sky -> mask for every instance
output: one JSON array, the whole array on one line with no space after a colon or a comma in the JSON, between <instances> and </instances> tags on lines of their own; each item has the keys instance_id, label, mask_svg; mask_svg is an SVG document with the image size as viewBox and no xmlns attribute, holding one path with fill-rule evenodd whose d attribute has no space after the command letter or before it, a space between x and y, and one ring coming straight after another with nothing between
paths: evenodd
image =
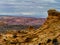
<instances>
[{"instance_id":1,"label":"sky","mask_svg":"<svg viewBox=\"0 0 60 45\"><path fill-rule=\"evenodd\" d=\"M60 0L0 0L0 15L9 15L13 16L11 15L16 16L27 16L36 17L40 17L44 18L47 17L48 13L47 15L47 10L53 8L60 11Z\"/></svg>"}]
</instances>

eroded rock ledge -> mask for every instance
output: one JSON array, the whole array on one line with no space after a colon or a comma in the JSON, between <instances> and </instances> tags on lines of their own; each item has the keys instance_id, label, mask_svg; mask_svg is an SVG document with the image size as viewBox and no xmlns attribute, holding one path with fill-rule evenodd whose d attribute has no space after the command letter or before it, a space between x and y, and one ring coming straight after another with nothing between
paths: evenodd
<instances>
[{"instance_id":1,"label":"eroded rock ledge","mask_svg":"<svg viewBox=\"0 0 60 45\"><path fill-rule=\"evenodd\" d=\"M12 31L8 31L4 33L0 34L0 45L55 45L53 44L59 45L60 41L60 12L59 12L54 9L50 9L49 11L48 9L48 16L46 21L39 29L35 30L32 28L30 30L30 28L26 30L16 31L17 30Z\"/></svg>"}]
</instances>

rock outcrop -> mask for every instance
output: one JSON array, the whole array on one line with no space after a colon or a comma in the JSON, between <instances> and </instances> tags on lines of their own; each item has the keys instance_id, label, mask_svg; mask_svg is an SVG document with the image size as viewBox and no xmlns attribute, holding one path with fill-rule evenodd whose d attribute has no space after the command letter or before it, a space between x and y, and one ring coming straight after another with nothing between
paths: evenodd
<instances>
[{"instance_id":1,"label":"rock outcrop","mask_svg":"<svg viewBox=\"0 0 60 45\"><path fill-rule=\"evenodd\" d=\"M0 37L0 44L3 45L59 45L60 43L60 12L59 12L54 9L50 9L49 11L48 9L48 16L46 21L39 29L35 30L34 29L30 27L32 29L28 30L14 31L8 31L4 33L6 34L1 34Z\"/></svg>"}]
</instances>

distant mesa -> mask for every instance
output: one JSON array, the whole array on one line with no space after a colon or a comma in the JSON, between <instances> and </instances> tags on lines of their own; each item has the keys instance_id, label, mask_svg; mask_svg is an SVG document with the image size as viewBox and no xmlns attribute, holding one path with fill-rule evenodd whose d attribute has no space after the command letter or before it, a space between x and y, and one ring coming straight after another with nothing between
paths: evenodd
<instances>
[{"instance_id":1,"label":"distant mesa","mask_svg":"<svg viewBox=\"0 0 60 45\"><path fill-rule=\"evenodd\" d=\"M0 26L6 25L7 24L1 21L0 22Z\"/></svg>"},{"instance_id":2,"label":"distant mesa","mask_svg":"<svg viewBox=\"0 0 60 45\"><path fill-rule=\"evenodd\" d=\"M40 18L28 17L20 17L16 16L18 17L14 16L1 16L0 18L0 22L2 22L8 25L41 25L45 22L45 18Z\"/></svg>"}]
</instances>

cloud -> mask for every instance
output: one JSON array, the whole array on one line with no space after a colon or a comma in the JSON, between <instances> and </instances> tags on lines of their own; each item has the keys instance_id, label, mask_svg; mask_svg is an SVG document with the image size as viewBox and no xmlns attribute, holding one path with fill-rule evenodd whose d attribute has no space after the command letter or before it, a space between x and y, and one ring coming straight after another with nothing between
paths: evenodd
<instances>
[{"instance_id":1,"label":"cloud","mask_svg":"<svg viewBox=\"0 0 60 45\"><path fill-rule=\"evenodd\" d=\"M58 3L54 0L43 0L41 1L53 3Z\"/></svg>"},{"instance_id":2,"label":"cloud","mask_svg":"<svg viewBox=\"0 0 60 45\"><path fill-rule=\"evenodd\" d=\"M45 8L42 6L37 6L37 8Z\"/></svg>"},{"instance_id":3,"label":"cloud","mask_svg":"<svg viewBox=\"0 0 60 45\"><path fill-rule=\"evenodd\" d=\"M34 12L13 12L15 13L11 12L7 13L9 12L0 12L0 15L34 15L36 13Z\"/></svg>"},{"instance_id":4,"label":"cloud","mask_svg":"<svg viewBox=\"0 0 60 45\"><path fill-rule=\"evenodd\" d=\"M0 15L36 15L40 14L41 15L42 13L43 15L46 14L46 12L0 12ZM43 13L44 13L45 14L43 14Z\"/></svg>"},{"instance_id":5,"label":"cloud","mask_svg":"<svg viewBox=\"0 0 60 45\"><path fill-rule=\"evenodd\" d=\"M0 12L0 15L18 15L20 13L12 13L8 12L10 13L6 12Z\"/></svg>"},{"instance_id":6,"label":"cloud","mask_svg":"<svg viewBox=\"0 0 60 45\"><path fill-rule=\"evenodd\" d=\"M36 13L34 12L21 12L22 15L34 15Z\"/></svg>"},{"instance_id":7,"label":"cloud","mask_svg":"<svg viewBox=\"0 0 60 45\"><path fill-rule=\"evenodd\" d=\"M57 1L55 0L35 0L35 2L40 3L57 3Z\"/></svg>"}]
</instances>

